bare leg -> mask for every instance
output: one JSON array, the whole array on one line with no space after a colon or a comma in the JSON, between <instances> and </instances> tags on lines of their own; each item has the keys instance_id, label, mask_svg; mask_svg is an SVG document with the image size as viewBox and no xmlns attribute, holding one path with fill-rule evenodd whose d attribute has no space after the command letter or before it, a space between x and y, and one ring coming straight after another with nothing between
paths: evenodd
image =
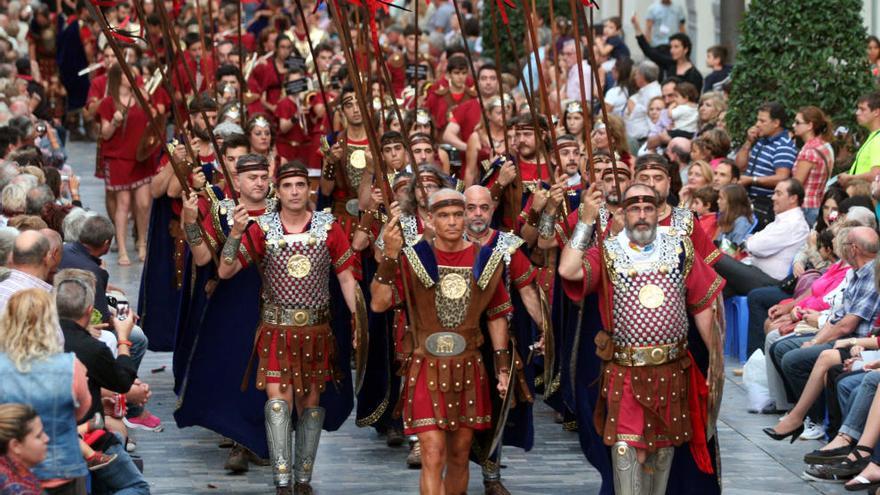
<instances>
[{"instance_id":1,"label":"bare leg","mask_svg":"<svg viewBox=\"0 0 880 495\"><path fill-rule=\"evenodd\" d=\"M115 221L115 214L117 206L116 195L116 191L105 190L105 206L108 216Z\"/></svg>"},{"instance_id":2,"label":"bare leg","mask_svg":"<svg viewBox=\"0 0 880 495\"><path fill-rule=\"evenodd\" d=\"M446 433L439 430L433 430L417 434L421 445L422 459L422 464L420 478L420 493L423 495L445 495L445 491L443 487L442 476L443 469L446 459L447 443Z\"/></svg>"},{"instance_id":3,"label":"bare leg","mask_svg":"<svg viewBox=\"0 0 880 495\"><path fill-rule=\"evenodd\" d=\"M127 251L127 234L128 218L131 207L132 191L118 191L116 194L116 207L114 216L114 220L118 250L118 264L124 266L130 265L130 262Z\"/></svg>"},{"instance_id":4,"label":"bare leg","mask_svg":"<svg viewBox=\"0 0 880 495\"><path fill-rule=\"evenodd\" d=\"M830 349L822 352L816 362L801 396L795 406L773 429L778 433L784 433L792 431L800 425L804 420L807 413L812 405L819 397L825 386L825 381L827 372L831 367L841 363L839 350L835 349Z\"/></svg>"},{"instance_id":5,"label":"bare leg","mask_svg":"<svg viewBox=\"0 0 880 495\"><path fill-rule=\"evenodd\" d=\"M137 245L139 259L144 262L146 254L147 235L149 218L152 200L148 183L137 188L134 192L134 210L135 222L138 234Z\"/></svg>"},{"instance_id":6,"label":"bare leg","mask_svg":"<svg viewBox=\"0 0 880 495\"><path fill-rule=\"evenodd\" d=\"M448 443L446 459L447 468L444 481L445 489L447 495L462 495L466 493L469 480L469 455L471 446L473 439L473 430L469 428L460 428L453 432L449 433L447 439Z\"/></svg>"},{"instance_id":7,"label":"bare leg","mask_svg":"<svg viewBox=\"0 0 880 495\"><path fill-rule=\"evenodd\" d=\"M319 406L320 394L315 386L313 384L308 394L298 397L294 399L297 415L301 417L305 408L315 407Z\"/></svg>"},{"instance_id":8,"label":"bare leg","mask_svg":"<svg viewBox=\"0 0 880 495\"><path fill-rule=\"evenodd\" d=\"M289 385L284 392L281 391L280 383L268 383L266 390L267 395L269 400L275 399L279 399L283 400L287 402L289 407L293 408L293 390Z\"/></svg>"}]
</instances>

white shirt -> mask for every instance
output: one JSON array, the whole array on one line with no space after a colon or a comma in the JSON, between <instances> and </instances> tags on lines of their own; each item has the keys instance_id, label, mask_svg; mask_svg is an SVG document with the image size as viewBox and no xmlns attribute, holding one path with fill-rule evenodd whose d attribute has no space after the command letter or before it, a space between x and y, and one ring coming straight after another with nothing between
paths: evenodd
<instances>
[{"instance_id":1,"label":"white shirt","mask_svg":"<svg viewBox=\"0 0 880 495\"><path fill-rule=\"evenodd\" d=\"M569 70L566 85L566 97L568 100L581 101L580 80L577 69L578 65L573 65ZM586 100L589 102L592 97L592 75L590 66L588 60L584 60L580 65L583 75Z\"/></svg>"},{"instance_id":2,"label":"white shirt","mask_svg":"<svg viewBox=\"0 0 880 495\"><path fill-rule=\"evenodd\" d=\"M656 97L662 95L661 87L657 80L646 85L629 98L634 102L634 107L632 111L625 113L625 120L627 135L632 138L638 140L644 139L647 137L652 125L647 113L648 107L651 100Z\"/></svg>"},{"instance_id":3,"label":"white shirt","mask_svg":"<svg viewBox=\"0 0 880 495\"><path fill-rule=\"evenodd\" d=\"M790 272L793 259L805 242L809 233L809 227L805 220L801 208L796 207L776 215L775 220L769 224L762 230L749 237L746 241L746 249L749 255L743 262L759 268L769 276L779 280L786 278Z\"/></svg>"}]
</instances>

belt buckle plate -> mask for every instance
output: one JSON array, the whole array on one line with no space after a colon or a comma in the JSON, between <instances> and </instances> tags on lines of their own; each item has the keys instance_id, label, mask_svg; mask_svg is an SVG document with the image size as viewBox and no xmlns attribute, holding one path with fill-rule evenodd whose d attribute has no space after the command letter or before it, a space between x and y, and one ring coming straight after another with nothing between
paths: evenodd
<instances>
[{"instance_id":1,"label":"belt buckle plate","mask_svg":"<svg viewBox=\"0 0 880 495\"><path fill-rule=\"evenodd\" d=\"M291 315L292 323L297 326L305 326L308 321L309 317L309 312L302 310L294 310Z\"/></svg>"},{"instance_id":2,"label":"belt buckle plate","mask_svg":"<svg viewBox=\"0 0 880 495\"><path fill-rule=\"evenodd\" d=\"M658 346L651 349L649 354L649 358L652 363L656 365L661 364L665 361L665 353L663 348Z\"/></svg>"},{"instance_id":3,"label":"belt buckle plate","mask_svg":"<svg viewBox=\"0 0 880 495\"><path fill-rule=\"evenodd\" d=\"M466 341L462 335L452 332L438 332L429 335L426 341L426 348L428 352L434 356L441 357L449 357L456 356L464 352L466 348Z\"/></svg>"}]
</instances>

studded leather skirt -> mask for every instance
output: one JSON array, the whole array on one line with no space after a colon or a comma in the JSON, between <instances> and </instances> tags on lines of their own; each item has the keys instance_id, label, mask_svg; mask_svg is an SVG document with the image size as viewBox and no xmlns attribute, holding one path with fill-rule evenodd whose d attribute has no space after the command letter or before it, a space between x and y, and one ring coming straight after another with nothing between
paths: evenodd
<instances>
[{"instance_id":1,"label":"studded leather skirt","mask_svg":"<svg viewBox=\"0 0 880 495\"><path fill-rule=\"evenodd\" d=\"M594 413L594 423L605 444L610 446L622 440L631 446L652 452L659 448L680 445L690 440L692 431L688 405L689 373L690 357L686 355L680 359L662 365L631 367L605 362L602 378L601 399Z\"/></svg>"},{"instance_id":2,"label":"studded leather skirt","mask_svg":"<svg viewBox=\"0 0 880 495\"><path fill-rule=\"evenodd\" d=\"M305 396L316 386L319 393L324 391L327 382L333 379L342 379L341 373L336 367L336 342L328 323L311 326L282 326L263 322L258 330L259 334L256 341L259 364L256 381L258 389L263 390L269 382L281 384L281 390L285 392L288 386L292 387L295 396Z\"/></svg>"},{"instance_id":3,"label":"studded leather skirt","mask_svg":"<svg viewBox=\"0 0 880 495\"><path fill-rule=\"evenodd\" d=\"M479 350L469 350L455 357L437 357L416 352L412 356L404 377L404 389L401 399L403 403L402 414L405 433L410 435L432 430L454 431L461 427L467 427L476 430L490 429L492 422L492 408L488 378Z\"/></svg>"}]
</instances>

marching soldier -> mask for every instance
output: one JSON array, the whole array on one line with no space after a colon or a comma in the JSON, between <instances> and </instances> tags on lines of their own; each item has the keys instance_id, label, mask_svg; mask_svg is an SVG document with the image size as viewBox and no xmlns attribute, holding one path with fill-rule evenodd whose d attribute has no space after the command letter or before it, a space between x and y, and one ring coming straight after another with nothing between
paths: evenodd
<instances>
[{"instance_id":1,"label":"marching soldier","mask_svg":"<svg viewBox=\"0 0 880 495\"><path fill-rule=\"evenodd\" d=\"M615 494L628 495L665 493L673 458L673 448L690 441L690 451L699 470L711 474L714 469L706 442L706 408L699 403L706 401L708 383L693 360L688 343L688 315L693 316L699 334L707 349L718 345L712 307L725 282L703 260L688 237L658 230L658 217L661 200L656 191L643 184L635 184L625 191L623 200L624 230L605 239L602 245L587 248L598 214L599 194L592 194L585 199L585 206L571 239L563 251L559 267L567 294L574 300L581 300L587 294L599 291L601 299L610 298L610 305L599 304L605 330L595 336L597 355L603 362L601 398L595 412L595 425L607 446L611 446Z\"/></svg>"},{"instance_id":2,"label":"marching soldier","mask_svg":"<svg viewBox=\"0 0 880 495\"><path fill-rule=\"evenodd\" d=\"M509 297L502 283L503 257L463 238L465 203L462 193L447 188L431 194L428 205L434 234L432 243L424 239L414 246L404 248L404 240L397 218L392 217L384 235L383 259L371 285L372 306L375 311L385 311L391 307L395 298L409 298L411 343L404 378L402 415L406 434L417 434L423 451L420 485L422 493L465 493L468 482L468 459L474 432L491 428L492 420L489 378L479 350L484 342L478 319L486 314L500 396L506 394L511 366L507 316L512 310Z\"/></svg>"},{"instance_id":3,"label":"marching soldier","mask_svg":"<svg viewBox=\"0 0 880 495\"><path fill-rule=\"evenodd\" d=\"M233 227L221 253L220 278L227 279L255 261L261 264L265 281L262 289L264 301L254 351L259 357L256 386L268 394L265 410L267 435L277 494L291 494L291 415L293 406L298 417L293 465L293 494L311 494L310 480L326 411L318 402L332 380L350 397L352 383L343 380L342 370L348 365L348 352L339 352L340 348L349 346L346 333L330 327L331 313L330 275L335 272L345 302L352 315L357 314L358 283L352 270L354 258L348 238L330 213L309 210L308 171L303 164L295 162L283 165L278 171L276 192L281 210L269 212L250 224L245 206L236 207ZM351 411L351 400L344 402L330 414L346 417ZM248 233L246 249L242 242L246 229Z\"/></svg>"}]
</instances>

